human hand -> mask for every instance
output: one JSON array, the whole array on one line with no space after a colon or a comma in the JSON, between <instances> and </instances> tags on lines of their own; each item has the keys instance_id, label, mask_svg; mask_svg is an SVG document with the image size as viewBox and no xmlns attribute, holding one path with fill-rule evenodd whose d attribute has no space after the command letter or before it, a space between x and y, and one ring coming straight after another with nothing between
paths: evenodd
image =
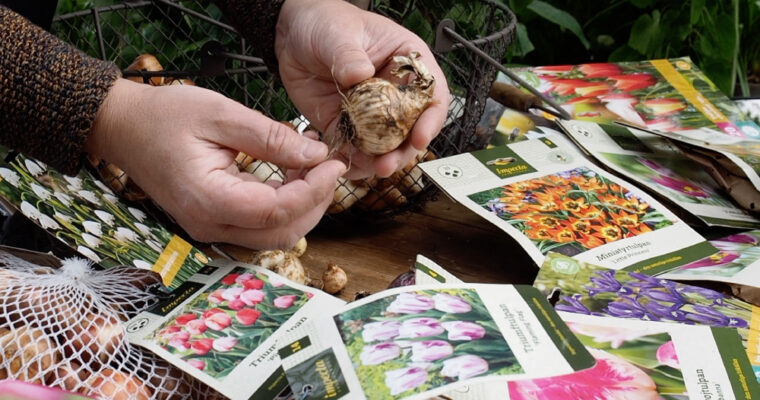
<instances>
[{"instance_id":1,"label":"human hand","mask_svg":"<svg viewBox=\"0 0 760 400\"><path fill-rule=\"evenodd\" d=\"M392 21L375 13L364 11L342 0L286 0L278 18L275 51L279 64L279 72L285 88L296 106L316 128L327 135L328 144L336 134L342 96L338 88L343 92L358 83L375 75L388 79L393 65L391 61L394 55L408 56L412 50L420 52L422 61L436 79L432 103L420 117L413 128L409 139L393 152L375 157L370 157L349 146L344 147L344 156L350 158L351 168L346 176L353 179L374 175L386 177L409 163L419 151L425 149L441 128L445 120L449 103L449 92L445 77L428 47L419 37Z\"/></svg>"},{"instance_id":2,"label":"human hand","mask_svg":"<svg viewBox=\"0 0 760 400\"><path fill-rule=\"evenodd\" d=\"M226 242L259 249L290 247L317 224L332 199L337 178L345 172L346 166L335 160L325 161L328 151L326 144L298 135L295 131L213 91L191 86L175 86L153 87L119 79L110 90L99 111L86 146L87 151L120 167L195 239L204 242ZM250 174L238 171L234 158L240 151L289 169L307 169L305 175L281 185L260 182Z\"/></svg>"}]
</instances>

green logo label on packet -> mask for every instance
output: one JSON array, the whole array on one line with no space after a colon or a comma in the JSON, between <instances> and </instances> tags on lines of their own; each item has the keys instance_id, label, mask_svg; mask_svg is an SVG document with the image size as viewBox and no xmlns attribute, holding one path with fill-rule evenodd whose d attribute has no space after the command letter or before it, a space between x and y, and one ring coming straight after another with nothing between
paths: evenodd
<instances>
[{"instance_id":1,"label":"green logo label on packet","mask_svg":"<svg viewBox=\"0 0 760 400\"><path fill-rule=\"evenodd\" d=\"M491 171L499 177L503 178L521 175L529 173L536 172L536 170L514 151L506 146L500 146L492 148L478 151L470 153Z\"/></svg>"},{"instance_id":2,"label":"green logo label on packet","mask_svg":"<svg viewBox=\"0 0 760 400\"><path fill-rule=\"evenodd\" d=\"M575 260L568 258L556 258L551 261L551 268L556 272L568 275L573 275L577 274L580 268L579 264Z\"/></svg>"}]
</instances>

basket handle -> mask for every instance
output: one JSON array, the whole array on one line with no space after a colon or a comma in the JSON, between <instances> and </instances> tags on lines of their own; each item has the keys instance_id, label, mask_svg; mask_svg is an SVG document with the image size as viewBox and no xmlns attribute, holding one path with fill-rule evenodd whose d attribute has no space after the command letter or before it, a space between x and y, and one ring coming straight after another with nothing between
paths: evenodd
<instances>
[{"instance_id":1,"label":"basket handle","mask_svg":"<svg viewBox=\"0 0 760 400\"><path fill-rule=\"evenodd\" d=\"M569 113L555 102L526 82L516 74L508 69L472 43L454 31L456 25L452 19L444 19L438 25L436 31L435 44L434 51L444 53L450 51L455 47L455 44L460 44L499 70L521 86L529 91L554 109L554 111L544 108L538 107L543 110L557 117L568 120L572 119Z\"/></svg>"}]
</instances>

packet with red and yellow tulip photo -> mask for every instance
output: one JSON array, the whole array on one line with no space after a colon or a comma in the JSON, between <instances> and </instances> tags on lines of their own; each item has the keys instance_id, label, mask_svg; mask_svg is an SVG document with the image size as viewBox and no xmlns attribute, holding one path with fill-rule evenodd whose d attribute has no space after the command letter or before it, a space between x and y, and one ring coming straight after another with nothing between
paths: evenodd
<instances>
[{"instance_id":1,"label":"packet with red and yellow tulip photo","mask_svg":"<svg viewBox=\"0 0 760 400\"><path fill-rule=\"evenodd\" d=\"M279 351L292 391L298 398L311 399L336 398L351 400L355 399L412 400L429 398L468 386L519 379L547 377L566 374L592 367L595 361L559 318L545 298L532 287L523 285L461 284L417 285L389 289L346 305L338 312L324 318L310 320L298 330L288 334L292 341L282 340L283 347Z\"/></svg>"},{"instance_id":2,"label":"packet with red and yellow tulip photo","mask_svg":"<svg viewBox=\"0 0 760 400\"><path fill-rule=\"evenodd\" d=\"M738 205L726 194L707 172L700 168L695 168L694 162L680 149L667 139L642 130L615 124L601 124L592 122L557 120L561 128L581 147L603 165L618 174L638 184L690 213L708 226L722 226L736 228L753 228L760 227L760 221Z\"/></svg>"},{"instance_id":3,"label":"packet with red and yellow tulip photo","mask_svg":"<svg viewBox=\"0 0 760 400\"><path fill-rule=\"evenodd\" d=\"M657 200L633 185L604 171L582 155L563 135L548 134L543 137L439 159L419 164L426 175L455 200L512 236L526 251L537 265L541 265L547 253L553 251L615 269L628 269L651 274L659 273L715 253L717 249Z\"/></svg>"},{"instance_id":4,"label":"packet with red and yellow tulip photo","mask_svg":"<svg viewBox=\"0 0 760 400\"><path fill-rule=\"evenodd\" d=\"M511 69L523 80L560 105L576 120L603 123L615 122L643 129L707 151L714 160L715 167L747 179L750 186L760 192L760 126L744 113L737 102L730 100L688 57L630 62L524 67ZM736 201L750 201L741 196ZM509 81L505 76L500 74L499 79ZM754 194L755 203L760 195ZM732 196L740 196L732 192Z\"/></svg>"},{"instance_id":5,"label":"packet with red and yellow tulip photo","mask_svg":"<svg viewBox=\"0 0 760 400\"><path fill-rule=\"evenodd\" d=\"M125 325L130 343L144 347L231 399L272 399L288 388L277 349L282 345L280 338L283 333L296 329L314 316L337 311L345 302L313 288L292 282L262 267L222 260L215 260L207 265L156 305L136 316Z\"/></svg>"}]
</instances>

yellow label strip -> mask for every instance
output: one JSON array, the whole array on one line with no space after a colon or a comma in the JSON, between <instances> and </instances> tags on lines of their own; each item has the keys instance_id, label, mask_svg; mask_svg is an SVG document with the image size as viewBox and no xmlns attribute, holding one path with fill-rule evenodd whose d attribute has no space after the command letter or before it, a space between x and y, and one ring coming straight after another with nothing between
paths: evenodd
<instances>
[{"instance_id":1,"label":"yellow label strip","mask_svg":"<svg viewBox=\"0 0 760 400\"><path fill-rule=\"evenodd\" d=\"M728 118L701 93L694 88L673 66L667 59L650 60L650 62L677 91L688 101L694 106L713 123L725 123L730 122Z\"/></svg>"},{"instance_id":2,"label":"yellow label strip","mask_svg":"<svg viewBox=\"0 0 760 400\"><path fill-rule=\"evenodd\" d=\"M192 248L190 244L179 237L174 235L156 261L152 268L153 271L158 273L162 277L164 286L169 286L179 270L182 266L189 253Z\"/></svg>"}]
</instances>

